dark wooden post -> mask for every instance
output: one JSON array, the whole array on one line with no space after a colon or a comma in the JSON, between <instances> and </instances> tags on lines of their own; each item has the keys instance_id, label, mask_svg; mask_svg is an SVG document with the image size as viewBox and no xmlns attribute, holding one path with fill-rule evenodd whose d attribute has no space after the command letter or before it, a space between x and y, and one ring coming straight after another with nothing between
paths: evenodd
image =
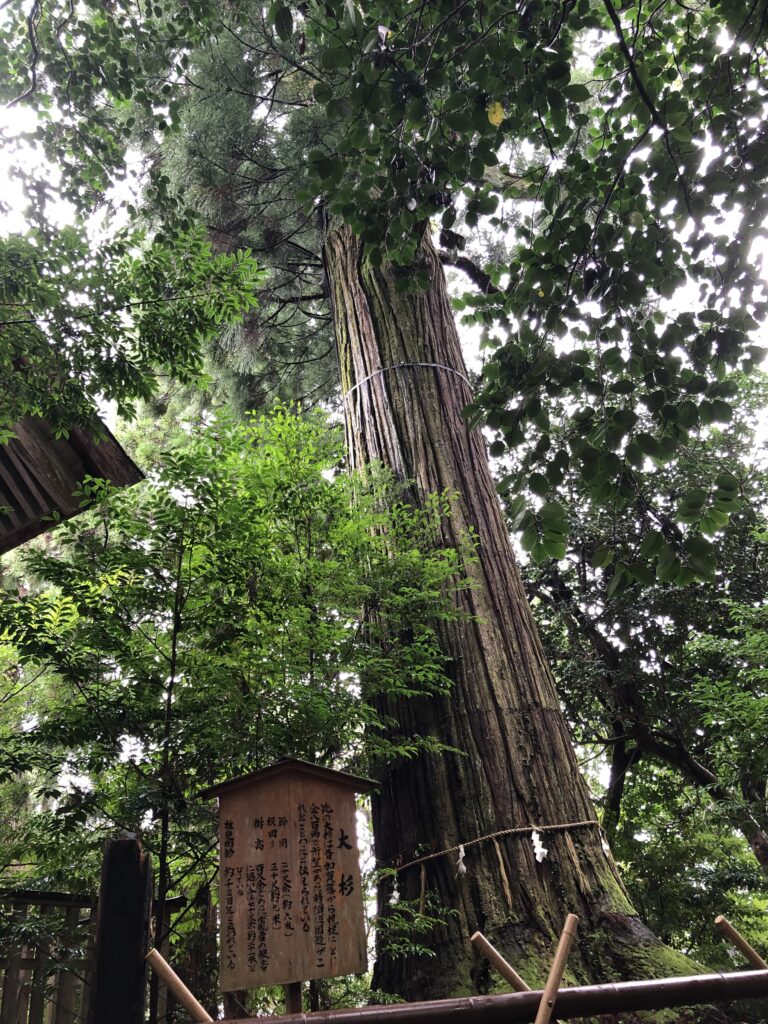
<instances>
[{"instance_id":1,"label":"dark wooden post","mask_svg":"<svg viewBox=\"0 0 768 1024\"><path fill-rule=\"evenodd\" d=\"M98 904L95 948L87 1024L143 1024L146 987L146 971L145 956L147 952L152 899L152 875L150 854L144 852L137 838L123 838L108 841L104 855Z\"/></svg>"},{"instance_id":2,"label":"dark wooden post","mask_svg":"<svg viewBox=\"0 0 768 1024\"><path fill-rule=\"evenodd\" d=\"M295 1014L302 1013L303 1009L302 986L302 982L292 982L284 986L286 1010L286 1014Z\"/></svg>"}]
</instances>

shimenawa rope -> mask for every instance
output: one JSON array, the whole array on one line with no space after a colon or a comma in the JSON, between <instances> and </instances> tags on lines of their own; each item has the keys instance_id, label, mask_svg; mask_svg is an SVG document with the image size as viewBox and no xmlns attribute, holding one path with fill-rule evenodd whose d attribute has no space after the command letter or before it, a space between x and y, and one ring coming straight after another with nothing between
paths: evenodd
<instances>
[{"instance_id":1,"label":"shimenawa rope","mask_svg":"<svg viewBox=\"0 0 768 1024\"><path fill-rule=\"evenodd\" d=\"M471 390L471 384L467 377L459 371L447 365L431 362L402 362L391 366L382 367L365 377L352 386L343 396L343 402L357 389L377 376L386 372L393 370L412 368L431 368L444 370L455 375L465 382Z\"/></svg>"}]
</instances>

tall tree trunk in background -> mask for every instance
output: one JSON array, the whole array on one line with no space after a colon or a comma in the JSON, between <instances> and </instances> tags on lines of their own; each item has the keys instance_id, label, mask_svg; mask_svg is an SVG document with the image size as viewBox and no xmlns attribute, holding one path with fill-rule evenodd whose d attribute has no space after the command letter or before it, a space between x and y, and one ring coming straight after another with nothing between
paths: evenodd
<instances>
[{"instance_id":1,"label":"tall tree trunk in background","mask_svg":"<svg viewBox=\"0 0 768 1024\"><path fill-rule=\"evenodd\" d=\"M419 261L430 273L431 287L415 296L397 293L392 267L373 268L363 257L362 245L346 226L331 222L326 232L324 251L338 346L350 457L355 467L379 459L410 485L410 498L417 506L429 492L446 491L456 495L443 540L453 546L472 529L478 541L478 560L468 569L473 586L458 598L469 617L440 628L454 686L447 697L387 700L381 710L398 722L398 735L432 735L462 753L423 754L388 766L372 806L377 864L391 866L504 829L595 820L595 812L574 756L568 730L522 587L490 473L483 437L478 429L469 429L459 414L471 396L442 270L428 236L424 238ZM569 976L580 981L688 973L691 964L663 946L636 917L610 856L604 852L599 829L593 825L544 835L548 856L537 864L530 836L486 840L466 848L466 875L457 874L456 853L425 861L428 890L457 912L425 940L436 955L399 958L379 954L372 986L414 1000L487 991L489 972L473 955L469 937L478 928L496 944L532 986L541 981L567 911L580 916L579 940L569 963ZM419 865L401 871L398 880L401 899L420 899ZM380 907L384 912L389 893L381 890ZM405 362L409 367L376 372Z\"/></svg>"}]
</instances>

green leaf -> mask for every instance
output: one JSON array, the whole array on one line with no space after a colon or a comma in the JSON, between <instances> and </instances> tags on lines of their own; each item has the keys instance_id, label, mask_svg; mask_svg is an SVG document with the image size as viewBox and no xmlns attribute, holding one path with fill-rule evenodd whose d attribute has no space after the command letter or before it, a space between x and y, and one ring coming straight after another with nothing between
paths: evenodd
<instances>
[{"instance_id":1,"label":"green leaf","mask_svg":"<svg viewBox=\"0 0 768 1024\"><path fill-rule=\"evenodd\" d=\"M604 568L609 565L610 565L614 558L614 553L612 549L606 546L607 547L602 547L596 548L591 557L591 563L594 568Z\"/></svg>"},{"instance_id":2,"label":"green leaf","mask_svg":"<svg viewBox=\"0 0 768 1024\"><path fill-rule=\"evenodd\" d=\"M649 558L660 554L664 548L665 544L665 537L658 531L652 530L645 534L640 545L639 552L641 556Z\"/></svg>"},{"instance_id":3,"label":"green leaf","mask_svg":"<svg viewBox=\"0 0 768 1024\"><path fill-rule=\"evenodd\" d=\"M564 541L545 536L542 543L547 556L554 559L561 560L566 557L566 545Z\"/></svg>"},{"instance_id":4,"label":"green leaf","mask_svg":"<svg viewBox=\"0 0 768 1024\"><path fill-rule=\"evenodd\" d=\"M276 33L281 40L285 42L289 41L293 34L293 21L292 14L289 8L285 6L280 6L274 14L274 25Z\"/></svg>"},{"instance_id":5,"label":"green leaf","mask_svg":"<svg viewBox=\"0 0 768 1024\"><path fill-rule=\"evenodd\" d=\"M320 61L322 67L327 70L338 70L349 65L349 54L345 47L331 47L322 51Z\"/></svg>"},{"instance_id":6,"label":"green leaf","mask_svg":"<svg viewBox=\"0 0 768 1024\"><path fill-rule=\"evenodd\" d=\"M703 507L709 496L709 492L701 487L695 487L686 492L680 502L680 508L690 511L698 511Z\"/></svg>"},{"instance_id":7,"label":"green leaf","mask_svg":"<svg viewBox=\"0 0 768 1024\"><path fill-rule=\"evenodd\" d=\"M717 475L715 482L718 489L722 491L735 496L739 491L740 486L738 480L733 474L727 473Z\"/></svg>"},{"instance_id":8,"label":"green leaf","mask_svg":"<svg viewBox=\"0 0 768 1024\"><path fill-rule=\"evenodd\" d=\"M575 83L567 86L564 91L565 97L573 102L585 102L589 100L591 96L589 89L585 85Z\"/></svg>"},{"instance_id":9,"label":"green leaf","mask_svg":"<svg viewBox=\"0 0 768 1024\"><path fill-rule=\"evenodd\" d=\"M316 102L322 105L326 105L331 102L333 95L333 91L327 83L323 82L317 82L313 88L313 96Z\"/></svg>"},{"instance_id":10,"label":"green leaf","mask_svg":"<svg viewBox=\"0 0 768 1024\"><path fill-rule=\"evenodd\" d=\"M647 433L638 433L635 438L636 443L640 449L645 455L654 456L658 454L659 450L659 444L655 437Z\"/></svg>"},{"instance_id":11,"label":"green leaf","mask_svg":"<svg viewBox=\"0 0 768 1024\"><path fill-rule=\"evenodd\" d=\"M520 528L528 512L526 500L524 496L520 495L513 499L509 504L507 512L511 528L515 530Z\"/></svg>"},{"instance_id":12,"label":"green leaf","mask_svg":"<svg viewBox=\"0 0 768 1024\"><path fill-rule=\"evenodd\" d=\"M522 549L527 552L531 552L538 541L538 534L535 528L528 528L521 534L520 542Z\"/></svg>"},{"instance_id":13,"label":"green leaf","mask_svg":"<svg viewBox=\"0 0 768 1024\"><path fill-rule=\"evenodd\" d=\"M697 426L699 418L698 410L695 404L689 400L686 400L677 407L677 422L687 429L691 429Z\"/></svg>"},{"instance_id":14,"label":"green leaf","mask_svg":"<svg viewBox=\"0 0 768 1024\"><path fill-rule=\"evenodd\" d=\"M633 563L628 566L628 571L632 578L644 586L649 586L653 585L656 579L656 571L654 567L639 563Z\"/></svg>"},{"instance_id":15,"label":"green leaf","mask_svg":"<svg viewBox=\"0 0 768 1024\"><path fill-rule=\"evenodd\" d=\"M547 547L544 542L538 541L533 545L531 552L531 558L535 563L539 564L546 560L550 556L548 552Z\"/></svg>"},{"instance_id":16,"label":"green leaf","mask_svg":"<svg viewBox=\"0 0 768 1024\"><path fill-rule=\"evenodd\" d=\"M563 531L567 531L568 525L568 521L566 512L563 506L557 501L550 501L543 504L540 510L540 515L546 529L553 529L562 528Z\"/></svg>"},{"instance_id":17,"label":"green leaf","mask_svg":"<svg viewBox=\"0 0 768 1024\"><path fill-rule=\"evenodd\" d=\"M549 482L544 474L537 472L533 472L528 479L528 486L533 493L539 496L544 496L549 492L550 486Z\"/></svg>"},{"instance_id":18,"label":"green leaf","mask_svg":"<svg viewBox=\"0 0 768 1024\"><path fill-rule=\"evenodd\" d=\"M730 404L721 399L716 399L711 402L712 410L712 420L722 422L730 422L733 415L733 410Z\"/></svg>"},{"instance_id":19,"label":"green leaf","mask_svg":"<svg viewBox=\"0 0 768 1024\"><path fill-rule=\"evenodd\" d=\"M613 575L610 580L606 589L606 593L609 598L620 595L626 589L628 582L628 577L625 571L626 567L622 563L618 563Z\"/></svg>"}]
</instances>

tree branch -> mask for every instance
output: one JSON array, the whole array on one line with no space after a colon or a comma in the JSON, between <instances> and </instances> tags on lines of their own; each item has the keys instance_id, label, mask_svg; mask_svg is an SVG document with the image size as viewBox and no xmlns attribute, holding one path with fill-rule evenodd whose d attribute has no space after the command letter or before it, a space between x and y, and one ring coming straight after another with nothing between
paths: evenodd
<instances>
[{"instance_id":1,"label":"tree branch","mask_svg":"<svg viewBox=\"0 0 768 1024\"><path fill-rule=\"evenodd\" d=\"M626 41L620 20L611 0L603 0L603 3L617 34L619 47L627 62L630 75L640 96L650 113L654 123L666 133L667 126L656 107L641 78L633 56Z\"/></svg>"},{"instance_id":2,"label":"tree branch","mask_svg":"<svg viewBox=\"0 0 768 1024\"><path fill-rule=\"evenodd\" d=\"M483 294L503 294L502 290L495 285L489 275L470 258L466 256L454 255L444 250L440 250L437 254L442 265L451 266L464 272Z\"/></svg>"}]
</instances>

